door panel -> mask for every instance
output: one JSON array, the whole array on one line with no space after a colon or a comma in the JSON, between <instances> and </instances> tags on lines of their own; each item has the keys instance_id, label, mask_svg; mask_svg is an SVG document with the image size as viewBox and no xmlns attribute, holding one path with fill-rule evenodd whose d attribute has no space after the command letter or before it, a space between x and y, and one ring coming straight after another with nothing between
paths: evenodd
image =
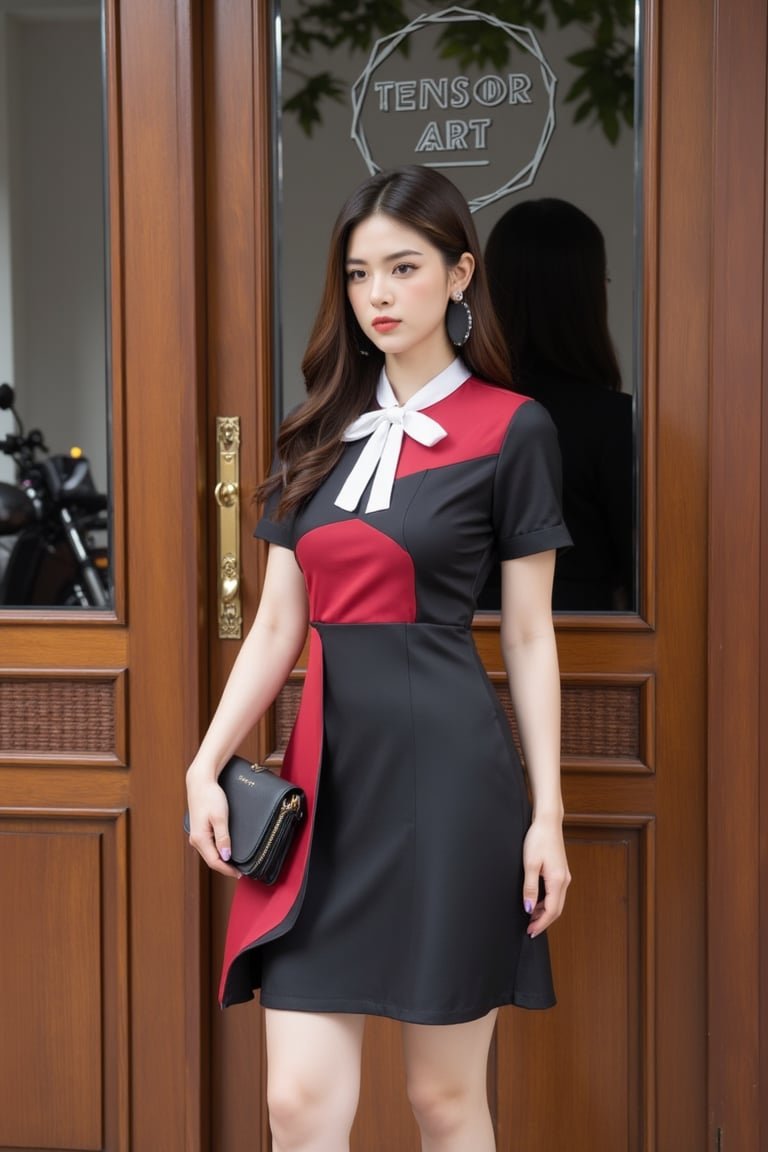
<instances>
[{"instance_id":1,"label":"door panel","mask_svg":"<svg viewBox=\"0 0 768 1152\"><path fill-rule=\"evenodd\" d=\"M557 936L553 954L554 973L560 998L559 1008L541 1020L525 1015L499 1030L499 1143L501 1148L557 1149L574 1147L637 1150L646 1147L643 1136L653 1129L648 1086L654 1064L646 1032L648 955L643 954L653 916L650 881L653 858L653 822L607 817L570 817L567 844L572 872L579 879L569 898L568 929ZM533 1099L540 1101L537 1110L527 1104Z\"/></svg>"},{"instance_id":2,"label":"door panel","mask_svg":"<svg viewBox=\"0 0 768 1152\"><path fill-rule=\"evenodd\" d=\"M3 812L0 822L0 872L15 881L0 888L0 918L5 926L14 926L13 948L5 947L0 954L0 981L18 995L25 1028L3 1031L12 1041L13 1057L0 1080L0 1147L100 1149L105 1128L112 1148L128 1146L119 1141L127 1120L121 1080L127 1057L126 937L127 907L125 870L126 814L123 810L97 811L81 807L71 812L53 806L44 811L22 808Z\"/></svg>"},{"instance_id":3,"label":"door panel","mask_svg":"<svg viewBox=\"0 0 768 1152\"><path fill-rule=\"evenodd\" d=\"M501 1011L488 1084L501 1149L609 1148L631 1152L704 1146L705 890L690 891L685 878L704 871L705 603L698 574L706 568L707 350L708 299L697 287L708 282L709 199L704 192L692 204L682 187L706 183L711 112L708 66L712 40L712 23L692 4L646 10L646 60L643 446L642 601L640 615L557 618L563 685L563 764L568 842L574 876L567 913L551 934L559 1004L550 1014ZM258 334L270 333L275 319L272 293L257 293L250 278L252 253L263 274L270 249L269 106L265 99L271 31L267 4L239 0L206 16L206 140L213 139L215 170L207 165L208 199L215 212L207 263L213 322L209 328L210 380L219 380L229 413L251 413L250 439L268 462L271 429L269 341L255 340L246 312L253 306ZM239 1067L263 1068L259 1008L249 1004L215 1015L212 1078L214 1148L250 1148L255 1125L267 1140L265 1106L233 1089ZM352 1144L360 1152L419 1148L404 1090L398 1028L389 1021L371 1021L366 1038L363 1093ZM279 763L298 704L303 674L299 666L258 737L258 751ZM477 646L513 723L494 617L477 618ZM212 997L215 993L228 894L214 884ZM256 573L258 550L243 527L242 555ZM231 655L222 641L213 688L217 693ZM693 53L675 53L690 20L695 23ZM236 391L227 359L240 366Z\"/></svg>"}]
</instances>

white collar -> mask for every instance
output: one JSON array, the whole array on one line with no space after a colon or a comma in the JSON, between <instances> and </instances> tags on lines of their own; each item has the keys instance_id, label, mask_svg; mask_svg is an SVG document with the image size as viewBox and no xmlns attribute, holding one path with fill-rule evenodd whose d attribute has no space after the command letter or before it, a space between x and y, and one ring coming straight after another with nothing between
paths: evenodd
<instances>
[{"instance_id":1,"label":"white collar","mask_svg":"<svg viewBox=\"0 0 768 1152\"><path fill-rule=\"evenodd\" d=\"M446 431L434 420L420 411L435 404L455 392L471 374L460 359L456 357L447 368L423 386L401 406L383 368L378 382L376 396L379 407L360 416L345 429L342 440L351 441L370 437L334 503L348 512L356 511L364 490L373 475L374 479L365 513L388 509L404 435L408 435L423 445L430 447L446 436Z\"/></svg>"}]
</instances>

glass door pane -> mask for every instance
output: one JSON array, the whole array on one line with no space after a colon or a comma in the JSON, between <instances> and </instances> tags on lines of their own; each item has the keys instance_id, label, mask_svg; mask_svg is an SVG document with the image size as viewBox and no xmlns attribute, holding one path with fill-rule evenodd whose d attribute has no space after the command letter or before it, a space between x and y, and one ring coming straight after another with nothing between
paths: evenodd
<instances>
[{"instance_id":1,"label":"glass door pane","mask_svg":"<svg viewBox=\"0 0 768 1152\"><path fill-rule=\"evenodd\" d=\"M545 0L484 4L482 12L436 6L376 5L286 0L275 14L276 161L277 188L278 412L286 410L303 398L301 359L319 297L330 230L342 201L371 172L410 163L436 165L459 186L470 204L487 257L519 390L544 402L558 425L563 453L566 515L577 546L558 560L555 610L575 612L637 611L638 598L636 526L642 396L642 301L641 8L623 0L571 6ZM482 607L498 608L498 589L488 588Z\"/></svg>"},{"instance_id":2,"label":"glass door pane","mask_svg":"<svg viewBox=\"0 0 768 1152\"><path fill-rule=\"evenodd\" d=\"M105 198L104 63L101 0L0 0L0 382L0 607L108 607L111 602L108 545L109 470Z\"/></svg>"}]
</instances>

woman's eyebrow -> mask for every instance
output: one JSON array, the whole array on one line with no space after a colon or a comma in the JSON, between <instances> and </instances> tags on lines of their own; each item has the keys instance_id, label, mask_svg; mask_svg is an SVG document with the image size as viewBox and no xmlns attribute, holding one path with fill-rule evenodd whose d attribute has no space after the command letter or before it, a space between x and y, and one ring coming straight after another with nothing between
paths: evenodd
<instances>
[{"instance_id":1,"label":"woman's eyebrow","mask_svg":"<svg viewBox=\"0 0 768 1152\"><path fill-rule=\"evenodd\" d=\"M403 250L385 256L384 260L388 262L401 259L408 256L420 256L424 254L417 250ZM365 259L349 256L345 263L359 265L369 263Z\"/></svg>"}]
</instances>

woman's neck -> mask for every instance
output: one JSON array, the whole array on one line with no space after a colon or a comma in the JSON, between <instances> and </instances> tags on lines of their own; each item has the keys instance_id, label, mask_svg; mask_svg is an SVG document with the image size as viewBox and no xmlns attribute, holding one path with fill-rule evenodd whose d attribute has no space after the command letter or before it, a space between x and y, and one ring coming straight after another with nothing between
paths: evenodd
<instances>
[{"instance_id":1,"label":"woman's neck","mask_svg":"<svg viewBox=\"0 0 768 1152\"><path fill-rule=\"evenodd\" d=\"M436 356L434 352L424 356L413 355L409 356L388 355L385 360L385 370L390 384L399 404L403 405L431 380L447 369L456 357L455 350L449 346L442 355Z\"/></svg>"}]
</instances>

